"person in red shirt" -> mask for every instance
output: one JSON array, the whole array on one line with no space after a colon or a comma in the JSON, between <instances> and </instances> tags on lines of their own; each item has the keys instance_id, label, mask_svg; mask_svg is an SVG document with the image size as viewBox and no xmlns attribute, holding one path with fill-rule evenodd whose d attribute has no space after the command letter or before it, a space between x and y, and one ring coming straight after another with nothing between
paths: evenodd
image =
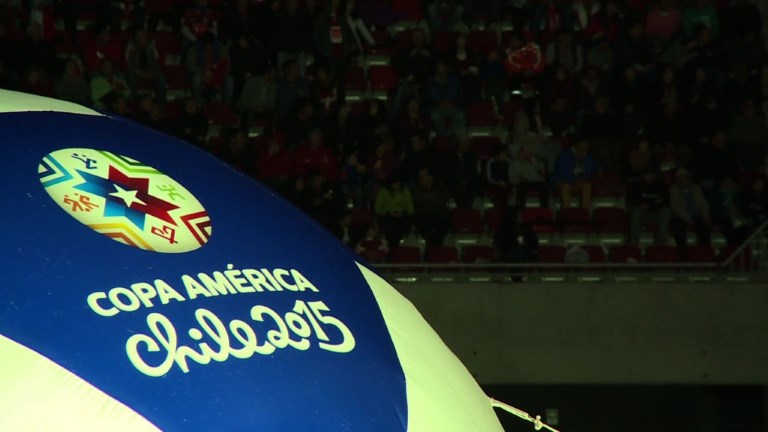
<instances>
[{"instance_id":1,"label":"person in red shirt","mask_svg":"<svg viewBox=\"0 0 768 432\"><path fill-rule=\"evenodd\" d=\"M309 131L307 142L296 150L296 155L297 171L299 175L306 176L311 172L316 171L322 174L324 178L330 181L335 181L338 175L338 166L336 158L333 152L323 144L323 135L321 129L317 128Z\"/></svg>"},{"instance_id":2,"label":"person in red shirt","mask_svg":"<svg viewBox=\"0 0 768 432\"><path fill-rule=\"evenodd\" d=\"M262 181L271 187L279 191L290 183L291 176L295 174L294 153L284 147L285 137L283 134L274 134L270 138L266 146L259 151L257 155L256 168L257 177Z\"/></svg>"},{"instance_id":3,"label":"person in red shirt","mask_svg":"<svg viewBox=\"0 0 768 432\"><path fill-rule=\"evenodd\" d=\"M124 57L125 48L120 42L112 37L111 30L107 25L102 27L97 27L94 31L94 37L91 41L86 43L84 51L84 58L88 71L92 73L98 71L100 64L105 60L110 60L118 69L122 70L125 65L125 55Z\"/></svg>"}]
</instances>

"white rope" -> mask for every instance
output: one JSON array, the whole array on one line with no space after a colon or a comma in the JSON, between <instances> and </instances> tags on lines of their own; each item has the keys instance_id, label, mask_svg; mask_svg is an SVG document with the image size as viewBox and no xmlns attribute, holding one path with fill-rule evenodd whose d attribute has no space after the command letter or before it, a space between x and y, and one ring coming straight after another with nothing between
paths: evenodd
<instances>
[{"instance_id":1,"label":"white rope","mask_svg":"<svg viewBox=\"0 0 768 432\"><path fill-rule=\"evenodd\" d=\"M553 428L542 422L540 416L533 417L526 412L514 407L489 397L491 404L491 406L495 408L499 408L524 420L528 421L534 424L535 430L540 430L543 428L548 430L552 432L559 432L558 430Z\"/></svg>"}]
</instances>

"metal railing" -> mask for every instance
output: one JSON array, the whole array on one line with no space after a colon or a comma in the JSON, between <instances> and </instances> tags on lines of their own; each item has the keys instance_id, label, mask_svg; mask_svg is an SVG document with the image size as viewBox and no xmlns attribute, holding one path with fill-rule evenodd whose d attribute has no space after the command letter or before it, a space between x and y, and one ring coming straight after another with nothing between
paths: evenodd
<instances>
[{"instance_id":1,"label":"metal railing","mask_svg":"<svg viewBox=\"0 0 768 432\"><path fill-rule=\"evenodd\" d=\"M677 263L522 263L428 263L376 264L375 268L386 277L395 282L592 282L694 282L717 281L745 281L768 280L768 221L759 227L738 247L720 262L700 263L681 262Z\"/></svg>"}]
</instances>

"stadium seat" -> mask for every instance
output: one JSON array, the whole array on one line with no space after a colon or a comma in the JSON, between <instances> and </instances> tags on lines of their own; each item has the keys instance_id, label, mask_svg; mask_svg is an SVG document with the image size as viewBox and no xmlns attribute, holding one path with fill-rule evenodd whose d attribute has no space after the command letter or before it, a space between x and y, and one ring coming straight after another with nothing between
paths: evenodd
<instances>
[{"instance_id":1,"label":"stadium seat","mask_svg":"<svg viewBox=\"0 0 768 432\"><path fill-rule=\"evenodd\" d=\"M555 230L553 214L552 210L547 208L527 208L522 211L520 222L531 224L531 228L534 232L541 233L553 233L557 230Z\"/></svg>"},{"instance_id":2,"label":"stadium seat","mask_svg":"<svg viewBox=\"0 0 768 432\"><path fill-rule=\"evenodd\" d=\"M457 208L453 210L451 215L452 219L452 229L455 234L478 234L482 233L484 227L480 210L472 208Z\"/></svg>"},{"instance_id":3,"label":"stadium seat","mask_svg":"<svg viewBox=\"0 0 768 432\"><path fill-rule=\"evenodd\" d=\"M467 124L470 128L475 127L494 128L498 123L498 118L493 103L490 101L476 101L467 105L465 109L465 113Z\"/></svg>"},{"instance_id":4,"label":"stadium seat","mask_svg":"<svg viewBox=\"0 0 768 432\"><path fill-rule=\"evenodd\" d=\"M505 209L493 207L486 210L485 215L485 221L488 228L489 232L494 233L498 231L502 226L504 222L504 215Z\"/></svg>"},{"instance_id":5,"label":"stadium seat","mask_svg":"<svg viewBox=\"0 0 768 432\"><path fill-rule=\"evenodd\" d=\"M518 113L522 106L522 102L516 99L504 103L501 110L502 114L502 124L506 126L512 126L516 119Z\"/></svg>"},{"instance_id":6,"label":"stadium seat","mask_svg":"<svg viewBox=\"0 0 768 432\"><path fill-rule=\"evenodd\" d=\"M449 54L454 47L456 38L458 33L453 31L441 31L439 32L435 32L432 37L432 45L436 53L443 55Z\"/></svg>"},{"instance_id":7,"label":"stadium seat","mask_svg":"<svg viewBox=\"0 0 768 432\"><path fill-rule=\"evenodd\" d=\"M368 78L370 81L374 96L379 99L386 99L387 95L397 86L397 75L394 68L389 65L374 65L368 68Z\"/></svg>"},{"instance_id":8,"label":"stadium seat","mask_svg":"<svg viewBox=\"0 0 768 432\"><path fill-rule=\"evenodd\" d=\"M215 102L211 101L204 104L202 108L202 113L210 123L227 127L235 127L238 123L238 118L228 103L222 102Z\"/></svg>"},{"instance_id":9,"label":"stadium seat","mask_svg":"<svg viewBox=\"0 0 768 432\"><path fill-rule=\"evenodd\" d=\"M546 245L542 246L539 246L537 251L538 261L540 263L564 263L565 259L566 248L562 246L552 245Z\"/></svg>"},{"instance_id":10,"label":"stadium seat","mask_svg":"<svg viewBox=\"0 0 768 432\"><path fill-rule=\"evenodd\" d=\"M624 194L624 187L620 173L613 171L607 171L599 175L593 179L592 187L593 195L592 204L594 208L607 207L615 207L620 205Z\"/></svg>"},{"instance_id":11,"label":"stadium seat","mask_svg":"<svg viewBox=\"0 0 768 432\"><path fill-rule=\"evenodd\" d=\"M731 262L729 266L724 269L728 271L749 271L757 269L757 262L753 259L751 247L748 246L737 254ZM721 249L719 256L720 263L722 264L732 256L737 251L737 247L731 246L726 246Z\"/></svg>"},{"instance_id":12,"label":"stadium seat","mask_svg":"<svg viewBox=\"0 0 768 432\"><path fill-rule=\"evenodd\" d=\"M645 261L651 263L674 263L679 261L678 253L675 247L671 246L648 246L645 250Z\"/></svg>"},{"instance_id":13,"label":"stadium seat","mask_svg":"<svg viewBox=\"0 0 768 432\"><path fill-rule=\"evenodd\" d=\"M610 261L614 263L638 263L642 261L642 253L639 247L630 245L618 245L610 247L609 252Z\"/></svg>"},{"instance_id":14,"label":"stadium seat","mask_svg":"<svg viewBox=\"0 0 768 432\"><path fill-rule=\"evenodd\" d=\"M591 263L606 263L606 256L605 251L603 247L598 245L581 245L580 247L586 251L589 255Z\"/></svg>"},{"instance_id":15,"label":"stadium seat","mask_svg":"<svg viewBox=\"0 0 768 432\"><path fill-rule=\"evenodd\" d=\"M474 55L484 55L492 49L497 49L499 45L498 35L492 31L473 31L468 33L467 38L467 50Z\"/></svg>"},{"instance_id":16,"label":"stadium seat","mask_svg":"<svg viewBox=\"0 0 768 432\"><path fill-rule=\"evenodd\" d=\"M462 262L469 263L489 263L495 261L496 253L493 247L485 245L472 245L461 248L462 255L461 256Z\"/></svg>"},{"instance_id":17,"label":"stadium seat","mask_svg":"<svg viewBox=\"0 0 768 432\"><path fill-rule=\"evenodd\" d=\"M598 234L598 240L604 244L617 244L625 241L629 230L629 223L627 214L625 210L619 207L601 207L593 209L592 218L596 230Z\"/></svg>"},{"instance_id":18,"label":"stadium seat","mask_svg":"<svg viewBox=\"0 0 768 432\"><path fill-rule=\"evenodd\" d=\"M440 264L459 263L459 256L457 248L452 246L431 246L426 249L424 262L431 264ZM455 271L455 268L442 268L435 271Z\"/></svg>"},{"instance_id":19,"label":"stadium seat","mask_svg":"<svg viewBox=\"0 0 768 432\"><path fill-rule=\"evenodd\" d=\"M366 80L365 71L362 67L356 66L352 66L347 69L345 80L345 86L348 91L354 91L363 92L367 90L368 84Z\"/></svg>"},{"instance_id":20,"label":"stadium seat","mask_svg":"<svg viewBox=\"0 0 768 432\"><path fill-rule=\"evenodd\" d=\"M589 211L581 208L568 208L559 210L557 217L557 221L564 233L591 233L593 229Z\"/></svg>"},{"instance_id":21,"label":"stadium seat","mask_svg":"<svg viewBox=\"0 0 768 432\"><path fill-rule=\"evenodd\" d=\"M477 155L478 159L483 160L489 158L493 156L494 149L497 145L501 145L501 142L499 138L494 136L476 136L471 138L471 146Z\"/></svg>"},{"instance_id":22,"label":"stadium seat","mask_svg":"<svg viewBox=\"0 0 768 432\"><path fill-rule=\"evenodd\" d=\"M684 261L694 263L715 263L717 260L716 254L714 249L712 246L696 245L687 246L687 250L685 254Z\"/></svg>"},{"instance_id":23,"label":"stadium seat","mask_svg":"<svg viewBox=\"0 0 768 432\"><path fill-rule=\"evenodd\" d=\"M417 264L422 262L421 251L417 246L397 246L390 249L389 261L394 264Z\"/></svg>"},{"instance_id":24,"label":"stadium seat","mask_svg":"<svg viewBox=\"0 0 768 432\"><path fill-rule=\"evenodd\" d=\"M376 216L370 210L366 209L357 208L350 211L350 215L351 221L350 223L352 227L363 227L370 224L374 222Z\"/></svg>"}]
</instances>

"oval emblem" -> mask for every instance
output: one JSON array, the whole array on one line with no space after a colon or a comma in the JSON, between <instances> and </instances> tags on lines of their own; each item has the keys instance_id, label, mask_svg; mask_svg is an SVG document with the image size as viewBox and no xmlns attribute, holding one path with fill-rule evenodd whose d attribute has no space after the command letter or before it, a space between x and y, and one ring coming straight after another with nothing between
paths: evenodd
<instances>
[{"instance_id":1,"label":"oval emblem","mask_svg":"<svg viewBox=\"0 0 768 432\"><path fill-rule=\"evenodd\" d=\"M50 197L70 215L95 231L122 243L142 249L165 253L182 253L198 249L207 242L211 235L212 229L210 218L201 203L179 183L156 169L131 158L105 151L83 148L72 148L54 151L43 158L38 167L40 181Z\"/></svg>"}]
</instances>

